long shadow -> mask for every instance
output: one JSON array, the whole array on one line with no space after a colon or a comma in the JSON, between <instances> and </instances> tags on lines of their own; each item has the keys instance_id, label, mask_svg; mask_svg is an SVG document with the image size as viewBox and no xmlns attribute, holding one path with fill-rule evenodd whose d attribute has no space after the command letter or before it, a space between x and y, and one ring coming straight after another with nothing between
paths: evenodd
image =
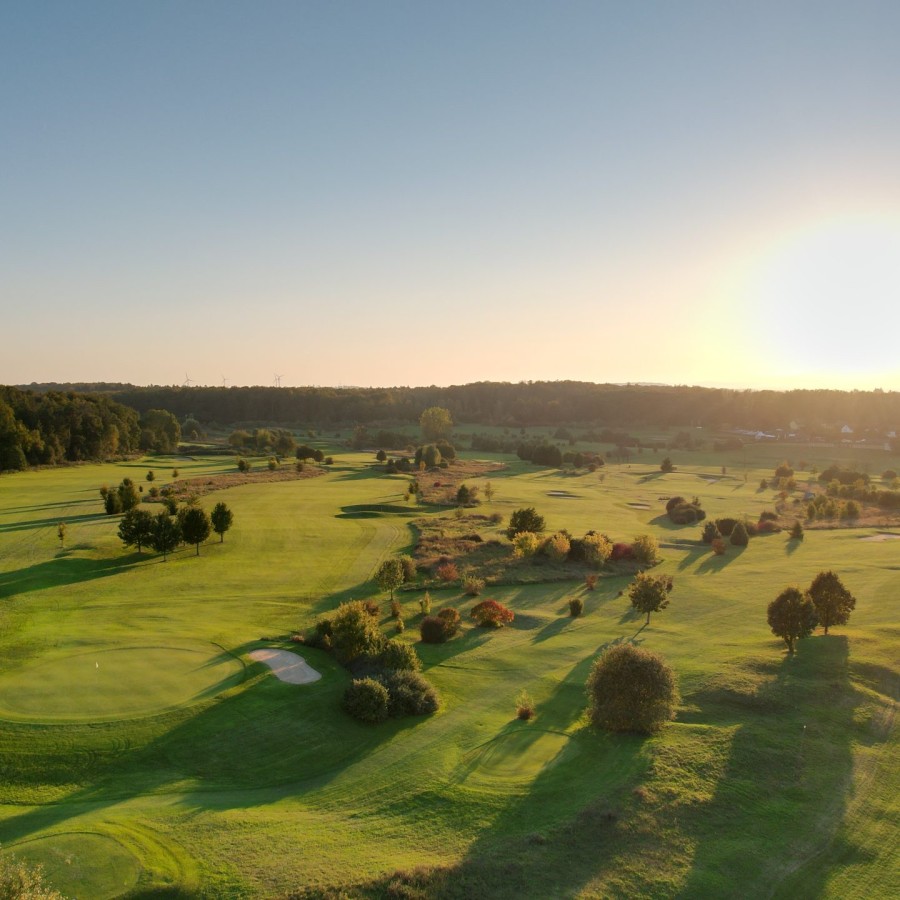
<instances>
[{"instance_id":1,"label":"long shadow","mask_svg":"<svg viewBox=\"0 0 900 900\"><path fill-rule=\"evenodd\" d=\"M149 564L158 557L142 554L130 553L121 557L98 560L63 556L12 571L0 573L0 597L8 597L56 586L66 586L113 575L141 564Z\"/></svg>"},{"instance_id":2,"label":"long shadow","mask_svg":"<svg viewBox=\"0 0 900 900\"><path fill-rule=\"evenodd\" d=\"M65 516L49 518L29 520L0 525L0 533L20 531L41 528L56 525L63 520L69 525L109 518L105 511L75 516Z\"/></svg>"},{"instance_id":3,"label":"long shadow","mask_svg":"<svg viewBox=\"0 0 900 900\"><path fill-rule=\"evenodd\" d=\"M699 707L698 724L737 725L724 771L702 815L693 817L689 837L697 846L688 881L681 893L685 896L721 896L732 892L736 883L752 884L754 896L822 896L831 868L821 853L840 827L852 789L854 712L861 698L851 683L848 664L849 644L845 636L830 635L801 640L796 657L786 655L768 668L773 678L752 694L730 689L710 689L689 698Z\"/></svg>"},{"instance_id":4,"label":"long shadow","mask_svg":"<svg viewBox=\"0 0 900 900\"><path fill-rule=\"evenodd\" d=\"M747 547L736 547L729 544L725 554L719 556L713 554L707 557L696 569L697 574L701 574L714 573L720 571L726 566L738 558L746 551Z\"/></svg>"},{"instance_id":5,"label":"long shadow","mask_svg":"<svg viewBox=\"0 0 900 900\"><path fill-rule=\"evenodd\" d=\"M691 567L700 557L712 552L710 546L702 542L692 547L678 565L678 569L682 571Z\"/></svg>"},{"instance_id":6,"label":"long shadow","mask_svg":"<svg viewBox=\"0 0 900 900\"><path fill-rule=\"evenodd\" d=\"M84 500L58 501L54 501L45 503L26 506L8 507L2 510L3 514L9 514L19 512L28 512L53 508L68 507L80 504L91 503L96 502L91 499L82 499Z\"/></svg>"}]
</instances>

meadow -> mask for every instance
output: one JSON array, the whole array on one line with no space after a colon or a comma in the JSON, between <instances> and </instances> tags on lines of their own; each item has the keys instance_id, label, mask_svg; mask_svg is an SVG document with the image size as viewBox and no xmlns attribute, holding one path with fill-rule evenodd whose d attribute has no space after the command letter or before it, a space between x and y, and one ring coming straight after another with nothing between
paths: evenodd
<instances>
[{"instance_id":1,"label":"meadow","mask_svg":"<svg viewBox=\"0 0 900 900\"><path fill-rule=\"evenodd\" d=\"M467 454L507 464L489 476L497 494L476 511L508 515L520 506L536 506L552 530L601 531L620 541L650 532L662 543L662 570L676 579L671 605L645 626L623 595L628 576L603 577L592 592L580 580L489 587L485 593L512 608L517 618L502 630L482 630L465 621L474 600L453 587L431 592L434 604L460 607L463 633L441 646L418 642L419 590L399 592L407 629L398 639L414 643L443 704L435 715L364 726L339 709L350 675L325 652L289 642L343 600L375 597L383 603L385 632L394 634L386 603L370 579L381 561L414 545L413 519L450 513L402 499L410 477L384 474L372 455L320 442L336 460L319 478L244 484L203 495L204 508L226 501L236 521L225 537L163 557L123 548L97 490L154 469L158 486L178 478L210 478L235 469L231 457L168 457L24 472L0 477L0 850L43 865L50 883L77 897L520 897L699 896L872 898L900 896L900 757L896 726L900 540L864 541L874 528L810 529L801 543L773 533L716 558L699 540L699 526L674 526L664 515L664 496L698 496L710 516L758 515L775 501L759 484L792 449L763 444L732 454L672 452L676 472L660 473L660 455L645 453L593 473L570 474L495 454ZM593 659L607 646L627 639L662 654L677 672L682 699L676 720L655 737L604 734L586 724L584 684ZM859 601L848 625L801 641L795 658L767 628L766 605L788 584L804 586L828 567L837 571ZM247 655L262 646L297 650L324 677L310 685L283 684ZM877 473L898 461L887 452L801 448L809 466L848 461ZM517 720L514 699L524 687L536 701L533 721ZM568 598L578 595L586 602L582 618L568 617ZM57 522L68 523L64 546L57 538ZM386 511L354 516L354 507Z\"/></svg>"}]
</instances>

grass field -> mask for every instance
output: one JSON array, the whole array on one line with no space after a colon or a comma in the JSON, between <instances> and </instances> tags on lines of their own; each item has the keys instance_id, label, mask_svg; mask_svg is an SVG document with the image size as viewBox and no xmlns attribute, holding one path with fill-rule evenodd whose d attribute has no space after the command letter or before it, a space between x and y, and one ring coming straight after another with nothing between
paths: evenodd
<instances>
[{"instance_id":1,"label":"grass field","mask_svg":"<svg viewBox=\"0 0 900 900\"><path fill-rule=\"evenodd\" d=\"M375 596L371 575L385 556L412 547L414 517L447 514L403 503L406 476L387 476L371 468L372 454L334 451L336 463L320 478L244 485L203 496L206 509L224 499L236 516L227 538L161 558L124 549L116 536L117 520L103 514L98 488L154 469L162 486L176 465L182 478L211 477L234 468L230 458L158 459L0 476L0 842L4 850L41 864L61 891L82 897L284 896L301 890L351 896L561 897L700 896L869 898L899 896L900 757L896 729L900 541L860 541L871 529L814 530L799 544L780 534L756 537L745 550L714 559L694 528L669 524L661 496L699 496L710 516L757 514L774 502L758 485L784 455L784 448L755 446L733 456L674 452L675 473L660 474L658 453L576 477L499 456L509 468L489 475L497 496L480 510L503 513L531 504L546 516L548 530L600 530L621 541L651 531L662 543L662 569L676 578L671 606L645 626L620 594L627 577L603 578L592 593L576 582L498 587L487 592L516 611L515 622L496 632L471 627L445 645L416 645L443 705L436 715L366 728L338 708L350 676L325 653L303 647L304 658L324 676L308 686L283 684L247 654L264 645L297 649L287 638L345 599ZM676 721L653 739L601 734L586 725L584 683L594 655L621 639L661 652L676 670L683 699ZM767 629L765 607L786 584L806 585L824 568L835 568L859 601L848 626L801 642L795 659ZM418 592L402 592L407 642L417 640ZM515 698L523 687L533 695L538 715L529 723L515 719ZM846 460L878 472L898 462L879 450ZM455 588L433 593L435 605L457 604L465 615L474 602ZM821 469L842 451L804 448L804 458ZM570 620L566 600L583 595L586 614ZM58 521L69 523L64 548L56 537Z\"/></svg>"}]
</instances>

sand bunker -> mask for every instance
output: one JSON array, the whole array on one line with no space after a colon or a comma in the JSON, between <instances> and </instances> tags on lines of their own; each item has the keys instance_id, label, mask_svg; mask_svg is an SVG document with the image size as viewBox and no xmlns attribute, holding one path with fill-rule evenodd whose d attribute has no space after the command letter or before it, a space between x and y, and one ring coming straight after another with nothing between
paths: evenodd
<instances>
[{"instance_id":1,"label":"sand bunker","mask_svg":"<svg viewBox=\"0 0 900 900\"><path fill-rule=\"evenodd\" d=\"M626 504L631 508L645 510L650 510L651 508L650 504L642 502L630 502Z\"/></svg>"},{"instance_id":2,"label":"sand bunker","mask_svg":"<svg viewBox=\"0 0 900 900\"><path fill-rule=\"evenodd\" d=\"M321 674L309 666L302 657L289 651L274 649L264 648L251 651L248 655L254 660L261 662L270 668L279 680L293 684L303 684L316 681L321 678Z\"/></svg>"},{"instance_id":3,"label":"sand bunker","mask_svg":"<svg viewBox=\"0 0 900 900\"><path fill-rule=\"evenodd\" d=\"M879 532L873 535L869 535L860 537L860 541L881 542L892 540L900 540L900 533L883 532Z\"/></svg>"},{"instance_id":4,"label":"sand bunker","mask_svg":"<svg viewBox=\"0 0 900 900\"><path fill-rule=\"evenodd\" d=\"M548 491L547 496L556 498L571 499L575 499L580 496L567 491L556 490L554 491Z\"/></svg>"}]
</instances>

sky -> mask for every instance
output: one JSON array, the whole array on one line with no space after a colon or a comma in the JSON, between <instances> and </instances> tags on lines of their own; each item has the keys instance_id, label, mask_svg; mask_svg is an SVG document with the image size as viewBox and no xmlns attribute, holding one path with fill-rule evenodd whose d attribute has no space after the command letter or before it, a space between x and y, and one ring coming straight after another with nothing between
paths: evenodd
<instances>
[{"instance_id":1,"label":"sky","mask_svg":"<svg viewBox=\"0 0 900 900\"><path fill-rule=\"evenodd\" d=\"M112 381L140 384L443 385L479 381L578 380L742 387L900 390L900 6L896 1L615 2L262 0L5 0L0 10L0 383Z\"/></svg>"}]
</instances>

